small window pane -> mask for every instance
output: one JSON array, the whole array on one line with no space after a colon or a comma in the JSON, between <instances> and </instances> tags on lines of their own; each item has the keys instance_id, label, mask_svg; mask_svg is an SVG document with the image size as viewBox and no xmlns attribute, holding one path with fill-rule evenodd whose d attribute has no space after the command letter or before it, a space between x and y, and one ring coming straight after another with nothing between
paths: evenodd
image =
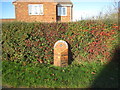
<instances>
[{"instance_id":1,"label":"small window pane","mask_svg":"<svg viewBox=\"0 0 120 90\"><path fill-rule=\"evenodd\" d=\"M58 7L58 16L61 16L61 7Z\"/></svg>"},{"instance_id":2,"label":"small window pane","mask_svg":"<svg viewBox=\"0 0 120 90\"><path fill-rule=\"evenodd\" d=\"M63 15L66 15L66 11L64 7L63 10Z\"/></svg>"},{"instance_id":3,"label":"small window pane","mask_svg":"<svg viewBox=\"0 0 120 90\"><path fill-rule=\"evenodd\" d=\"M43 5L39 5L39 13L42 14L43 14Z\"/></svg>"},{"instance_id":4,"label":"small window pane","mask_svg":"<svg viewBox=\"0 0 120 90\"><path fill-rule=\"evenodd\" d=\"M35 14L38 14L39 9L38 6L35 6L34 9Z\"/></svg>"},{"instance_id":5,"label":"small window pane","mask_svg":"<svg viewBox=\"0 0 120 90\"><path fill-rule=\"evenodd\" d=\"M31 5L31 9L32 15L35 15L36 11L35 10L35 6Z\"/></svg>"}]
</instances>

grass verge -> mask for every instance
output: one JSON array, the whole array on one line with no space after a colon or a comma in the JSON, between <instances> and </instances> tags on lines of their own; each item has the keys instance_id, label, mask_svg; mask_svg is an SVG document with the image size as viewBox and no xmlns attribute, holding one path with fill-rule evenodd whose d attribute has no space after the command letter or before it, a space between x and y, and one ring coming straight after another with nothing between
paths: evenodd
<instances>
[{"instance_id":1,"label":"grass verge","mask_svg":"<svg viewBox=\"0 0 120 90\"><path fill-rule=\"evenodd\" d=\"M117 88L118 86L118 68L117 63L111 62L110 63L106 65L102 63L98 62L84 62L83 64L77 65L74 64L67 67L61 68L63 67L56 67L52 65L40 64L36 64L32 63L27 65L25 65L18 63L7 61L3 61L2 64L3 69L2 70L2 79L3 87L9 87L18 88L22 87L27 88L87 88L91 87L110 88Z\"/></svg>"}]
</instances>

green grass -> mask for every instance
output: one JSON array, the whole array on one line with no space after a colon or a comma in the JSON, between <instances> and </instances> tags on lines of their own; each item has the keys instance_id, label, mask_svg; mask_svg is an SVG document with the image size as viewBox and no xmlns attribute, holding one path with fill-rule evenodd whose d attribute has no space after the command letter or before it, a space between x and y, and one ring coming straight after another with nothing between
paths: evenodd
<instances>
[{"instance_id":1,"label":"green grass","mask_svg":"<svg viewBox=\"0 0 120 90\"><path fill-rule=\"evenodd\" d=\"M3 87L12 87L16 88L20 87L31 88L43 88L41 87L48 88L84 88L95 87L99 87L103 88L106 87L106 88L110 87L114 88L118 87L118 81L117 83L118 78L117 73L118 75L118 68L117 63L111 62L110 63L106 65L102 63L98 62L85 62L82 64L77 65L73 64L68 66L69 67L56 67L52 65L42 64L36 64L32 63L27 65L8 61L3 61L2 64L2 79Z\"/></svg>"}]
</instances>

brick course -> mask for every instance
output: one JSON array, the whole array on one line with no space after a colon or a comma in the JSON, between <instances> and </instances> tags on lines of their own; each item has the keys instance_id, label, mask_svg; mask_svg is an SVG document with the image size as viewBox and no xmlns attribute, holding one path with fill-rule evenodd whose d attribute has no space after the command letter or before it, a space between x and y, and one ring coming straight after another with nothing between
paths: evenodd
<instances>
[{"instance_id":1,"label":"brick course","mask_svg":"<svg viewBox=\"0 0 120 90\"><path fill-rule=\"evenodd\" d=\"M0 21L5 22L9 22L16 21L16 19L0 19Z\"/></svg>"}]
</instances>

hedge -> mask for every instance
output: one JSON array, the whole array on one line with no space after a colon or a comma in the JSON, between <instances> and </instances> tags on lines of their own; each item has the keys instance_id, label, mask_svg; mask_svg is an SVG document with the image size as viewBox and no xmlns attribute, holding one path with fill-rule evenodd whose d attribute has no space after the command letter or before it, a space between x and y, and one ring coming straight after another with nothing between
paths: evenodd
<instances>
[{"instance_id":1,"label":"hedge","mask_svg":"<svg viewBox=\"0 0 120 90\"><path fill-rule=\"evenodd\" d=\"M107 23L92 21L79 21L81 22L61 23L35 23L15 22L11 22L3 23L2 26L2 59L4 60L8 60L16 62L25 64L28 63L40 63L53 64L53 55L54 45L57 40L66 40L69 45L72 55L73 60L79 63L82 61L98 61L96 60L103 61L108 61L112 59L115 48L118 46L118 25L116 24L111 23Z\"/></svg>"}]
</instances>

